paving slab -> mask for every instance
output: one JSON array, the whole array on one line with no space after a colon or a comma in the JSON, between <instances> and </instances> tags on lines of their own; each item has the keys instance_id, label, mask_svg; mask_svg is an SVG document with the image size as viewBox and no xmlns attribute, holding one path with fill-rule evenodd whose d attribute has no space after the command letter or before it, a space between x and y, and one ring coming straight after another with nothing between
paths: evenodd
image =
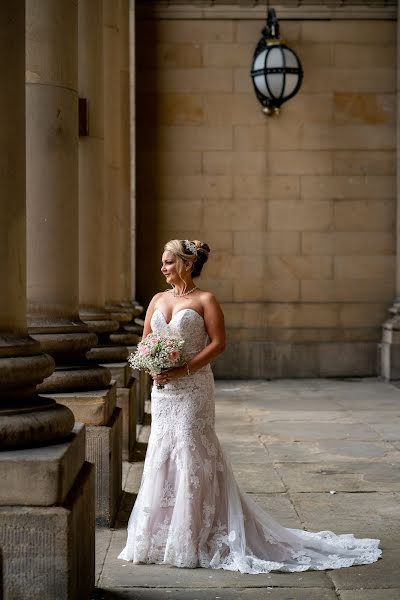
<instances>
[{"instance_id":1,"label":"paving slab","mask_svg":"<svg viewBox=\"0 0 400 600\"><path fill-rule=\"evenodd\" d=\"M397 451L392 443L381 441L373 441L369 442L358 440L328 440L300 441L276 443L268 443L265 448L271 460L275 462L305 462L318 463L346 461L367 461L396 463L400 462L400 442Z\"/></svg>"},{"instance_id":2,"label":"paving slab","mask_svg":"<svg viewBox=\"0 0 400 600\"><path fill-rule=\"evenodd\" d=\"M297 441L337 439L372 440L380 437L374 429L370 425L357 423L347 424L335 423L334 427L331 423L319 422L300 422L278 421L271 423L259 423L255 426L258 433L262 434L261 440L266 443L286 440Z\"/></svg>"},{"instance_id":3,"label":"paving slab","mask_svg":"<svg viewBox=\"0 0 400 600\"><path fill-rule=\"evenodd\" d=\"M366 589L362 588L358 590L342 591L340 593L340 599L343 600L400 600L400 586L399 588L385 589Z\"/></svg>"},{"instance_id":4,"label":"paving slab","mask_svg":"<svg viewBox=\"0 0 400 600\"><path fill-rule=\"evenodd\" d=\"M400 496L399 492L343 493L332 494L328 493L300 493L292 492L291 497L298 512L306 528L313 531L330 529L336 533L353 533L358 536L365 536L382 539L396 536L400 537Z\"/></svg>"},{"instance_id":5,"label":"paving slab","mask_svg":"<svg viewBox=\"0 0 400 600\"><path fill-rule=\"evenodd\" d=\"M295 492L301 491L308 492L336 490L337 491L364 492L368 491L373 492L378 489L382 492L389 491L400 491L399 464L365 462L361 463L347 462L340 463L325 463L321 465L317 463L275 463L274 465L286 487Z\"/></svg>"},{"instance_id":6,"label":"paving slab","mask_svg":"<svg viewBox=\"0 0 400 600\"><path fill-rule=\"evenodd\" d=\"M257 493L270 492L285 492L285 487L276 472L273 466L269 465L263 465L252 463L233 463L233 469L234 475L241 490L245 492Z\"/></svg>"},{"instance_id":7,"label":"paving slab","mask_svg":"<svg viewBox=\"0 0 400 600\"><path fill-rule=\"evenodd\" d=\"M328 573L337 591L338 589L341 595L341 590L355 590L361 588L367 589L370 588L376 589L377 588L400 588L400 572L399 568L400 546L397 540L395 545L382 544L383 552L382 556L375 564L356 566L350 568L332 570Z\"/></svg>"},{"instance_id":8,"label":"paving slab","mask_svg":"<svg viewBox=\"0 0 400 600\"><path fill-rule=\"evenodd\" d=\"M274 588L270 586L257 589L253 588L247 589L224 589L218 588L182 590L172 589L157 590L145 588L102 590L97 590L96 594L93 596L93 600L267 600L338 600L334 591L322 588L310 588L295 590L292 588Z\"/></svg>"},{"instance_id":9,"label":"paving slab","mask_svg":"<svg viewBox=\"0 0 400 600\"><path fill-rule=\"evenodd\" d=\"M126 539L126 532L122 530L113 532L108 554L98 586L102 588L136 587L169 588L188 588L192 589L201 588L253 588L273 586L296 588L332 588L332 584L325 572L311 571L300 573L275 573L252 575L244 574L222 570L202 569L190 569L178 568L165 565L134 565L130 562L119 560L117 556L124 546Z\"/></svg>"},{"instance_id":10,"label":"paving slab","mask_svg":"<svg viewBox=\"0 0 400 600\"><path fill-rule=\"evenodd\" d=\"M302 523L288 494L286 493L277 493L259 494L253 493L255 494L250 494L250 498L258 504L262 509L266 511L276 520L282 525L286 527L303 529Z\"/></svg>"}]
</instances>

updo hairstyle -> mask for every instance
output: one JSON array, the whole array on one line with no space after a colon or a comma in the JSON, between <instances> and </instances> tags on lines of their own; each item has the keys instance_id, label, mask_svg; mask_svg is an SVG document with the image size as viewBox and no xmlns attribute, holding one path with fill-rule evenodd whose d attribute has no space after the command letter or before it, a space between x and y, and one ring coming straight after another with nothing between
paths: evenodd
<instances>
[{"instance_id":1,"label":"updo hairstyle","mask_svg":"<svg viewBox=\"0 0 400 600\"><path fill-rule=\"evenodd\" d=\"M205 263L207 262L210 249L207 243L196 240L171 240L164 245L164 250L172 252L177 258L177 270L178 274L182 279L182 275L185 269L185 263L189 261L193 262L191 273L192 278L198 277L200 274Z\"/></svg>"}]
</instances>

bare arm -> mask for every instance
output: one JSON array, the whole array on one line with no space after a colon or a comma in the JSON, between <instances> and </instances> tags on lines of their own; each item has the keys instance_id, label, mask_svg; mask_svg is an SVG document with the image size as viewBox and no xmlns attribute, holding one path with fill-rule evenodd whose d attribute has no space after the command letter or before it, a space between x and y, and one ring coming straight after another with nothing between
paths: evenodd
<instances>
[{"instance_id":1,"label":"bare arm","mask_svg":"<svg viewBox=\"0 0 400 600\"><path fill-rule=\"evenodd\" d=\"M207 332L211 342L188 362L188 366L191 373L200 369L208 364L224 351L225 347L225 333L224 316L221 308L215 297L211 294L207 294L206 300L204 304L204 320Z\"/></svg>"},{"instance_id":2,"label":"bare arm","mask_svg":"<svg viewBox=\"0 0 400 600\"><path fill-rule=\"evenodd\" d=\"M156 301L163 293L164 292L160 292L153 297L147 309L145 318L143 331L143 335L142 339L143 339L152 331L151 326L151 320L154 310Z\"/></svg>"}]
</instances>

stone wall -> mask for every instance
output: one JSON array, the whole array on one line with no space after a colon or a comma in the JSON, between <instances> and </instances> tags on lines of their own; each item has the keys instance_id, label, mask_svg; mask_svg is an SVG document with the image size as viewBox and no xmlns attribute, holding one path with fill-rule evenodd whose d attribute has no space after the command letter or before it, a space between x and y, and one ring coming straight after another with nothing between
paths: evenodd
<instances>
[{"instance_id":1,"label":"stone wall","mask_svg":"<svg viewBox=\"0 0 400 600\"><path fill-rule=\"evenodd\" d=\"M255 97L249 75L249 65L263 25L263 20L188 20L160 19L137 21L137 162L138 298L145 302L166 284L158 274L163 243L170 238L199 238L207 241L213 250L200 285L214 291L223 305L228 333L228 349L216 365L216 374L223 377L259 377L375 374L382 324L395 292L395 20L281 20L281 36L300 56L305 74L301 92L284 106L280 118L265 118Z\"/></svg>"}]
</instances>

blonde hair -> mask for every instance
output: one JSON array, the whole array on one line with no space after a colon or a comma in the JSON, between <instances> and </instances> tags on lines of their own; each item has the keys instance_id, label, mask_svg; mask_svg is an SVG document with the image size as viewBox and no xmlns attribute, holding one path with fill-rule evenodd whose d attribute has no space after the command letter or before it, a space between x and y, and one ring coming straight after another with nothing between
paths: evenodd
<instances>
[{"instance_id":1,"label":"blonde hair","mask_svg":"<svg viewBox=\"0 0 400 600\"><path fill-rule=\"evenodd\" d=\"M177 257L177 272L180 279L184 282L182 275L185 269L185 264L189 261L193 262L191 273L192 278L199 276L206 261L207 262L210 251L209 245L198 240L181 240L175 239L167 242L164 247L164 251L170 251Z\"/></svg>"}]
</instances>

